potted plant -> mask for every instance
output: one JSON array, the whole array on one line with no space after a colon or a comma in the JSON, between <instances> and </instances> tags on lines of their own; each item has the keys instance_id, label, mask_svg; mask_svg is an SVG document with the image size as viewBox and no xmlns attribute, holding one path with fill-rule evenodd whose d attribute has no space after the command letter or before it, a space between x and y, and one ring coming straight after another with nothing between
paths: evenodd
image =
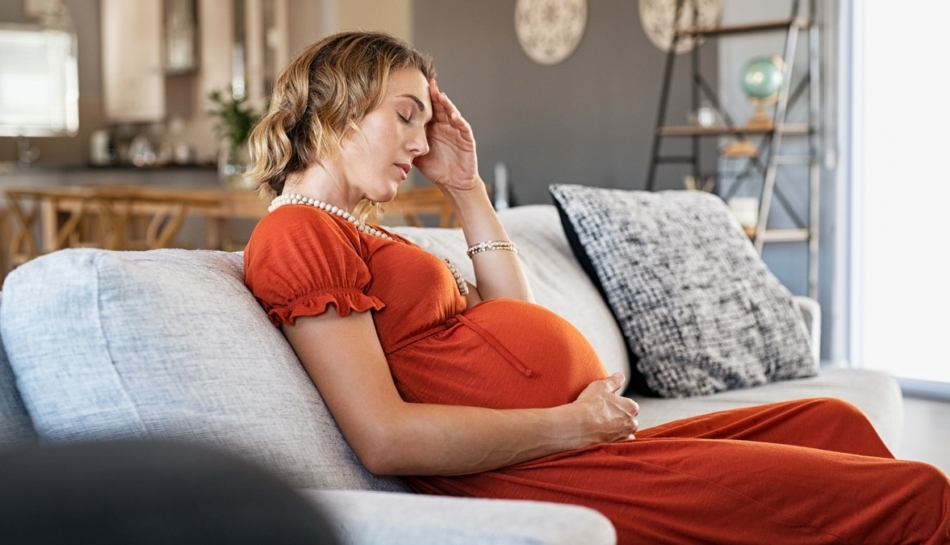
<instances>
[{"instance_id":1,"label":"potted plant","mask_svg":"<svg viewBox=\"0 0 950 545\"><path fill-rule=\"evenodd\" d=\"M231 87L225 92L214 90L208 96L212 106L207 112L216 118L214 129L217 136L222 141L218 161L218 170L222 183L226 186L245 189L249 188L249 184L244 175L248 168L249 158L247 139L251 131L260 118L260 114L246 103L246 96L235 96Z\"/></svg>"}]
</instances>

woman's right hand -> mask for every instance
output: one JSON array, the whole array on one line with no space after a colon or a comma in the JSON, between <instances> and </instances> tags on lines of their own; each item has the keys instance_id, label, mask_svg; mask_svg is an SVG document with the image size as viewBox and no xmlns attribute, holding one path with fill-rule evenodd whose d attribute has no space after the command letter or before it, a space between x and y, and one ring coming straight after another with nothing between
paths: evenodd
<instances>
[{"instance_id":1,"label":"woman's right hand","mask_svg":"<svg viewBox=\"0 0 950 545\"><path fill-rule=\"evenodd\" d=\"M582 410L582 434L590 434L589 439L592 444L606 443L633 438L639 424L636 418L639 412L639 407L635 401L617 394L623 383L624 377L622 373L618 372L607 378L595 381L588 385L571 405Z\"/></svg>"},{"instance_id":2,"label":"woman's right hand","mask_svg":"<svg viewBox=\"0 0 950 545\"><path fill-rule=\"evenodd\" d=\"M415 158L414 164L427 179L442 189L467 191L477 189L484 193L484 183L479 179L476 151L476 145L471 125L462 117L461 113L444 92L440 91L436 82L433 78L429 83L429 89L433 115L426 131L429 148L428 152Z\"/></svg>"}]
</instances>

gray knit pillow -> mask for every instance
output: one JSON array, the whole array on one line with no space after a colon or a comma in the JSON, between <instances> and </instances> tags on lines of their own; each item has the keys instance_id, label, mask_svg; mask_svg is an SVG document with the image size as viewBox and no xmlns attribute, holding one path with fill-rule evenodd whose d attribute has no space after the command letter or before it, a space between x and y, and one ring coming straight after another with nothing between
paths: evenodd
<instances>
[{"instance_id":1,"label":"gray knit pillow","mask_svg":"<svg viewBox=\"0 0 950 545\"><path fill-rule=\"evenodd\" d=\"M553 185L549 189L561 214L563 227L577 256L613 311L631 352L637 359L632 383L648 393L668 397L686 397L764 384L771 381L810 376L817 374L804 321L794 306L790 292L772 275L719 196L700 192L686 191L649 192L613 190L573 185Z\"/></svg>"}]
</instances>

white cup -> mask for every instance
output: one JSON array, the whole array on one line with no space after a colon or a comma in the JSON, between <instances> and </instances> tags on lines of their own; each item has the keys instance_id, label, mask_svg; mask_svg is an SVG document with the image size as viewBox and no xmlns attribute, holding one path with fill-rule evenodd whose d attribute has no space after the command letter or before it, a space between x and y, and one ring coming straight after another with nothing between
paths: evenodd
<instances>
[{"instance_id":1,"label":"white cup","mask_svg":"<svg viewBox=\"0 0 950 545\"><path fill-rule=\"evenodd\" d=\"M104 130L96 130L91 133L90 138L90 160L92 164L99 165L109 164L113 158L110 149L110 137L108 131Z\"/></svg>"},{"instance_id":2,"label":"white cup","mask_svg":"<svg viewBox=\"0 0 950 545\"><path fill-rule=\"evenodd\" d=\"M752 227L756 226L758 221L759 205L758 199L753 197L733 197L728 200L728 206L732 213L743 227Z\"/></svg>"}]
</instances>

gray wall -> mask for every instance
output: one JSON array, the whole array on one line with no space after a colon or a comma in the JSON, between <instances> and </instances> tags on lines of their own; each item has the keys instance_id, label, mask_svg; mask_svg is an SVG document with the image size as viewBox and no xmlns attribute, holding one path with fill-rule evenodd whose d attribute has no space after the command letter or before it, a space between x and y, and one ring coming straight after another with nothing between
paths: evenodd
<instances>
[{"instance_id":1,"label":"gray wall","mask_svg":"<svg viewBox=\"0 0 950 545\"><path fill-rule=\"evenodd\" d=\"M537 65L520 49L514 29L514 2L510 0L415 0L413 10L414 45L434 56L441 85L473 126L477 138L481 175L491 184L495 162L504 162L518 204L551 203L546 189L550 183L577 183L603 187L637 189L644 187L659 97L665 55L650 43L640 26L638 3L630 0L589 0L587 29L577 50L566 60L554 66ZM672 98L670 123L686 123L690 96L686 85L681 85ZM682 173L669 168L659 187L682 188ZM704 51L712 85L716 85L716 53L712 48ZM677 78L687 78L687 63L679 62Z\"/></svg>"},{"instance_id":2,"label":"gray wall","mask_svg":"<svg viewBox=\"0 0 950 545\"><path fill-rule=\"evenodd\" d=\"M435 57L441 87L451 96L475 129L482 175L490 184L495 162L505 162L518 204L548 203L547 185L551 183L577 183L610 188L643 189L660 95L665 55L651 44L642 30L636 0L588 0L588 26L578 50L560 65L546 66L535 64L521 50L513 27L514 2L508 0L414 0L414 44ZM836 278L837 234L848 225L835 198L841 183L834 169L834 152L837 145L837 0L821 2L818 17L822 22L823 138L829 158L822 176L819 300L823 308L823 358L847 358L843 344L847 340L831 329L847 328L847 298L841 298L840 274ZM794 294L807 294L807 249L804 243L767 244L763 256L770 269ZM728 86L737 86L737 68L728 65L763 53L754 41L747 52L732 48L721 67L720 43L710 43L701 48L703 71L711 85L725 95ZM735 20L768 20L788 17L790 2L760 2L753 0L723 0L724 11L731 10ZM684 124L690 108L688 55L679 55L677 60L667 124ZM682 188L682 170L663 166L658 179L658 189ZM807 197L799 191L786 191L801 214L807 214ZM712 138L703 151L704 171L716 168ZM745 118L747 105L731 103L737 121ZM779 224L788 222L773 205Z\"/></svg>"}]
</instances>

